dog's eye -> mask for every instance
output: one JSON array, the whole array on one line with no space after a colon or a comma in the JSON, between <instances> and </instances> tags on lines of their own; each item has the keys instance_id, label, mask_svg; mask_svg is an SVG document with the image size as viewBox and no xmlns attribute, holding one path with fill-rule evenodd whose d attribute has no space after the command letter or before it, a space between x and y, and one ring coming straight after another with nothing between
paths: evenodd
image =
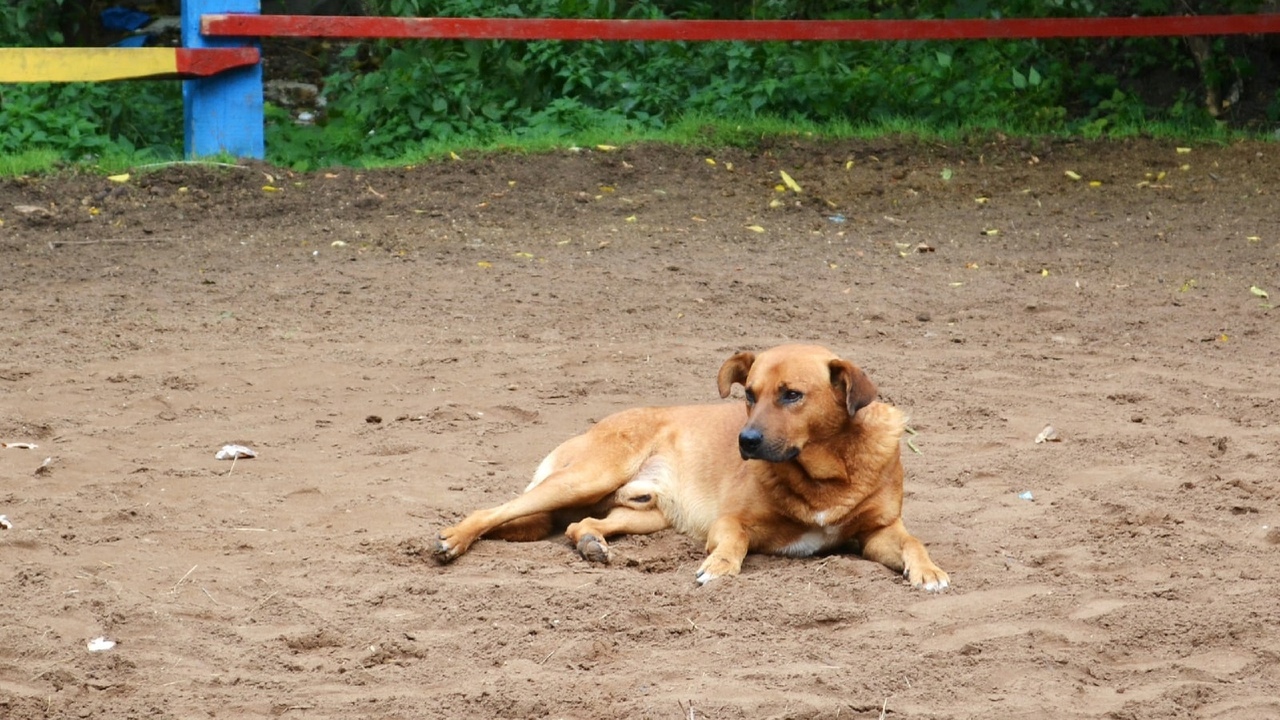
<instances>
[{"instance_id":1,"label":"dog's eye","mask_svg":"<svg viewBox=\"0 0 1280 720\"><path fill-rule=\"evenodd\" d=\"M745 398L748 405L754 405L756 402L756 398L755 393L748 389L749 390L745 390Z\"/></svg>"},{"instance_id":2,"label":"dog's eye","mask_svg":"<svg viewBox=\"0 0 1280 720\"><path fill-rule=\"evenodd\" d=\"M803 399L804 395L802 391L787 389L781 395L781 401L785 404L792 404L798 402Z\"/></svg>"}]
</instances>

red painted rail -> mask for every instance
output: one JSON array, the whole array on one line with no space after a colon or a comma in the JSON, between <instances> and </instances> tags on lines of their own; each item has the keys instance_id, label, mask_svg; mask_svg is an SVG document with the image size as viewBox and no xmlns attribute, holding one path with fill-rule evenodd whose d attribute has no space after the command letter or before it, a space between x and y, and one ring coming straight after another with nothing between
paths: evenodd
<instances>
[{"instance_id":1,"label":"red painted rail","mask_svg":"<svg viewBox=\"0 0 1280 720\"><path fill-rule=\"evenodd\" d=\"M267 37L398 38L444 38L534 40L541 39L586 40L713 41L719 40L778 41L955 40L963 39L1174 36L1260 34L1280 33L1280 14L1158 17L1011 19L802 21L733 20L659 20L420 18L222 14L204 14L200 22L203 36Z\"/></svg>"},{"instance_id":2,"label":"red painted rail","mask_svg":"<svg viewBox=\"0 0 1280 720\"><path fill-rule=\"evenodd\" d=\"M177 69L180 75L187 77L208 77L230 69L257 64L261 58L259 49L250 47L238 47L234 48L215 48L201 49L175 48Z\"/></svg>"}]
</instances>

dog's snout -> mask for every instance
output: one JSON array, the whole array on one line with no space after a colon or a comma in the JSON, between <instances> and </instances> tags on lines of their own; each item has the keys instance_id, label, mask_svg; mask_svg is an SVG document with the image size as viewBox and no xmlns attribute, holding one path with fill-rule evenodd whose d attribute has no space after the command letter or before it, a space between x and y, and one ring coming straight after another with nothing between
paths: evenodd
<instances>
[{"instance_id":1,"label":"dog's snout","mask_svg":"<svg viewBox=\"0 0 1280 720\"><path fill-rule=\"evenodd\" d=\"M745 460L756 456L762 446L764 439L763 434L760 430L749 427L741 431L738 438L740 453Z\"/></svg>"},{"instance_id":2,"label":"dog's snout","mask_svg":"<svg viewBox=\"0 0 1280 720\"><path fill-rule=\"evenodd\" d=\"M767 440L763 431L752 427L748 427L740 431L738 438L739 451L743 460L761 460L771 462L786 462L795 458L800 452L799 447L786 445L775 440Z\"/></svg>"}]
</instances>

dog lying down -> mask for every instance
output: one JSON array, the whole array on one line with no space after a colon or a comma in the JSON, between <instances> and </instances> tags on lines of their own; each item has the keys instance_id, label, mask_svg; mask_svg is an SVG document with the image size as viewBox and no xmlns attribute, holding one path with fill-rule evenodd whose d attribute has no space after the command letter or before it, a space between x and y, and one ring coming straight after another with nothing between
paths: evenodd
<instances>
[{"instance_id":1,"label":"dog lying down","mask_svg":"<svg viewBox=\"0 0 1280 720\"><path fill-rule=\"evenodd\" d=\"M556 448L541 463L525 493L502 505L474 512L457 525L440 531L433 553L442 563L456 559L481 537L531 541L548 536L560 520L574 519L565 532L585 559L607 563L611 554L606 539L615 535L652 533L670 527L705 542L708 555L696 573L698 583L738 574L747 552L800 557L845 547L903 574L913 585L933 592L949 587L949 576L931 561L925 546L907 531L901 519L904 480L899 446L906 422L901 411L876 399L877 389L860 368L819 346L783 345L760 353L740 352L724 362L717 377L720 397L728 397L734 383L744 386L745 403L629 409L610 416Z\"/></svg>"}]
</instances>

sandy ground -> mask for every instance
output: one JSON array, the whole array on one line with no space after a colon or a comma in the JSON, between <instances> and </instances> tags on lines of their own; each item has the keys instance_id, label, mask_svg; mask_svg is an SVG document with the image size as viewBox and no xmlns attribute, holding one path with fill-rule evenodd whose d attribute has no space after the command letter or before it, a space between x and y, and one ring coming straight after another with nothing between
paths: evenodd
<instances>
[{"instance_id":1,"label":"sandy ground","mask_svg":"<svg viewBox=\"0 0 1280 720\"><path fill-rule=\"evenodd\" d=\"M0 181L0 441L38 445L0 449L0 585L0 718L52 718L1215 718L1280 718L1280 477L1280 335L1272 303L1280 297L1280 146L1249 143L1179 152L1172 143L935 145L794 142L748 152L646 147L483 158L389 171L294 174L265 167L163 169L118 183L90 176ZM560 538L531 543L482 542L448 568L429 558L434 530L519 492L545 452L608 413L634 405L718 402L714 373L730 353L795 340L821 342L863 366L918 431L907 464L906 520L954 582L946 594L923 594L881 566L841 554L804 560L750 556L741 577L697 587L701 546L673 532L616 540L612 566L589 566ZM256 448L258 459L219 462L213 453L230 441ZM1033 442L1046 424L1058 428L1059 442ZM86 644L102 635L118 644L92 653ZM785 169L804 192L779 191Z\"/></svg>"}]
</instances>

